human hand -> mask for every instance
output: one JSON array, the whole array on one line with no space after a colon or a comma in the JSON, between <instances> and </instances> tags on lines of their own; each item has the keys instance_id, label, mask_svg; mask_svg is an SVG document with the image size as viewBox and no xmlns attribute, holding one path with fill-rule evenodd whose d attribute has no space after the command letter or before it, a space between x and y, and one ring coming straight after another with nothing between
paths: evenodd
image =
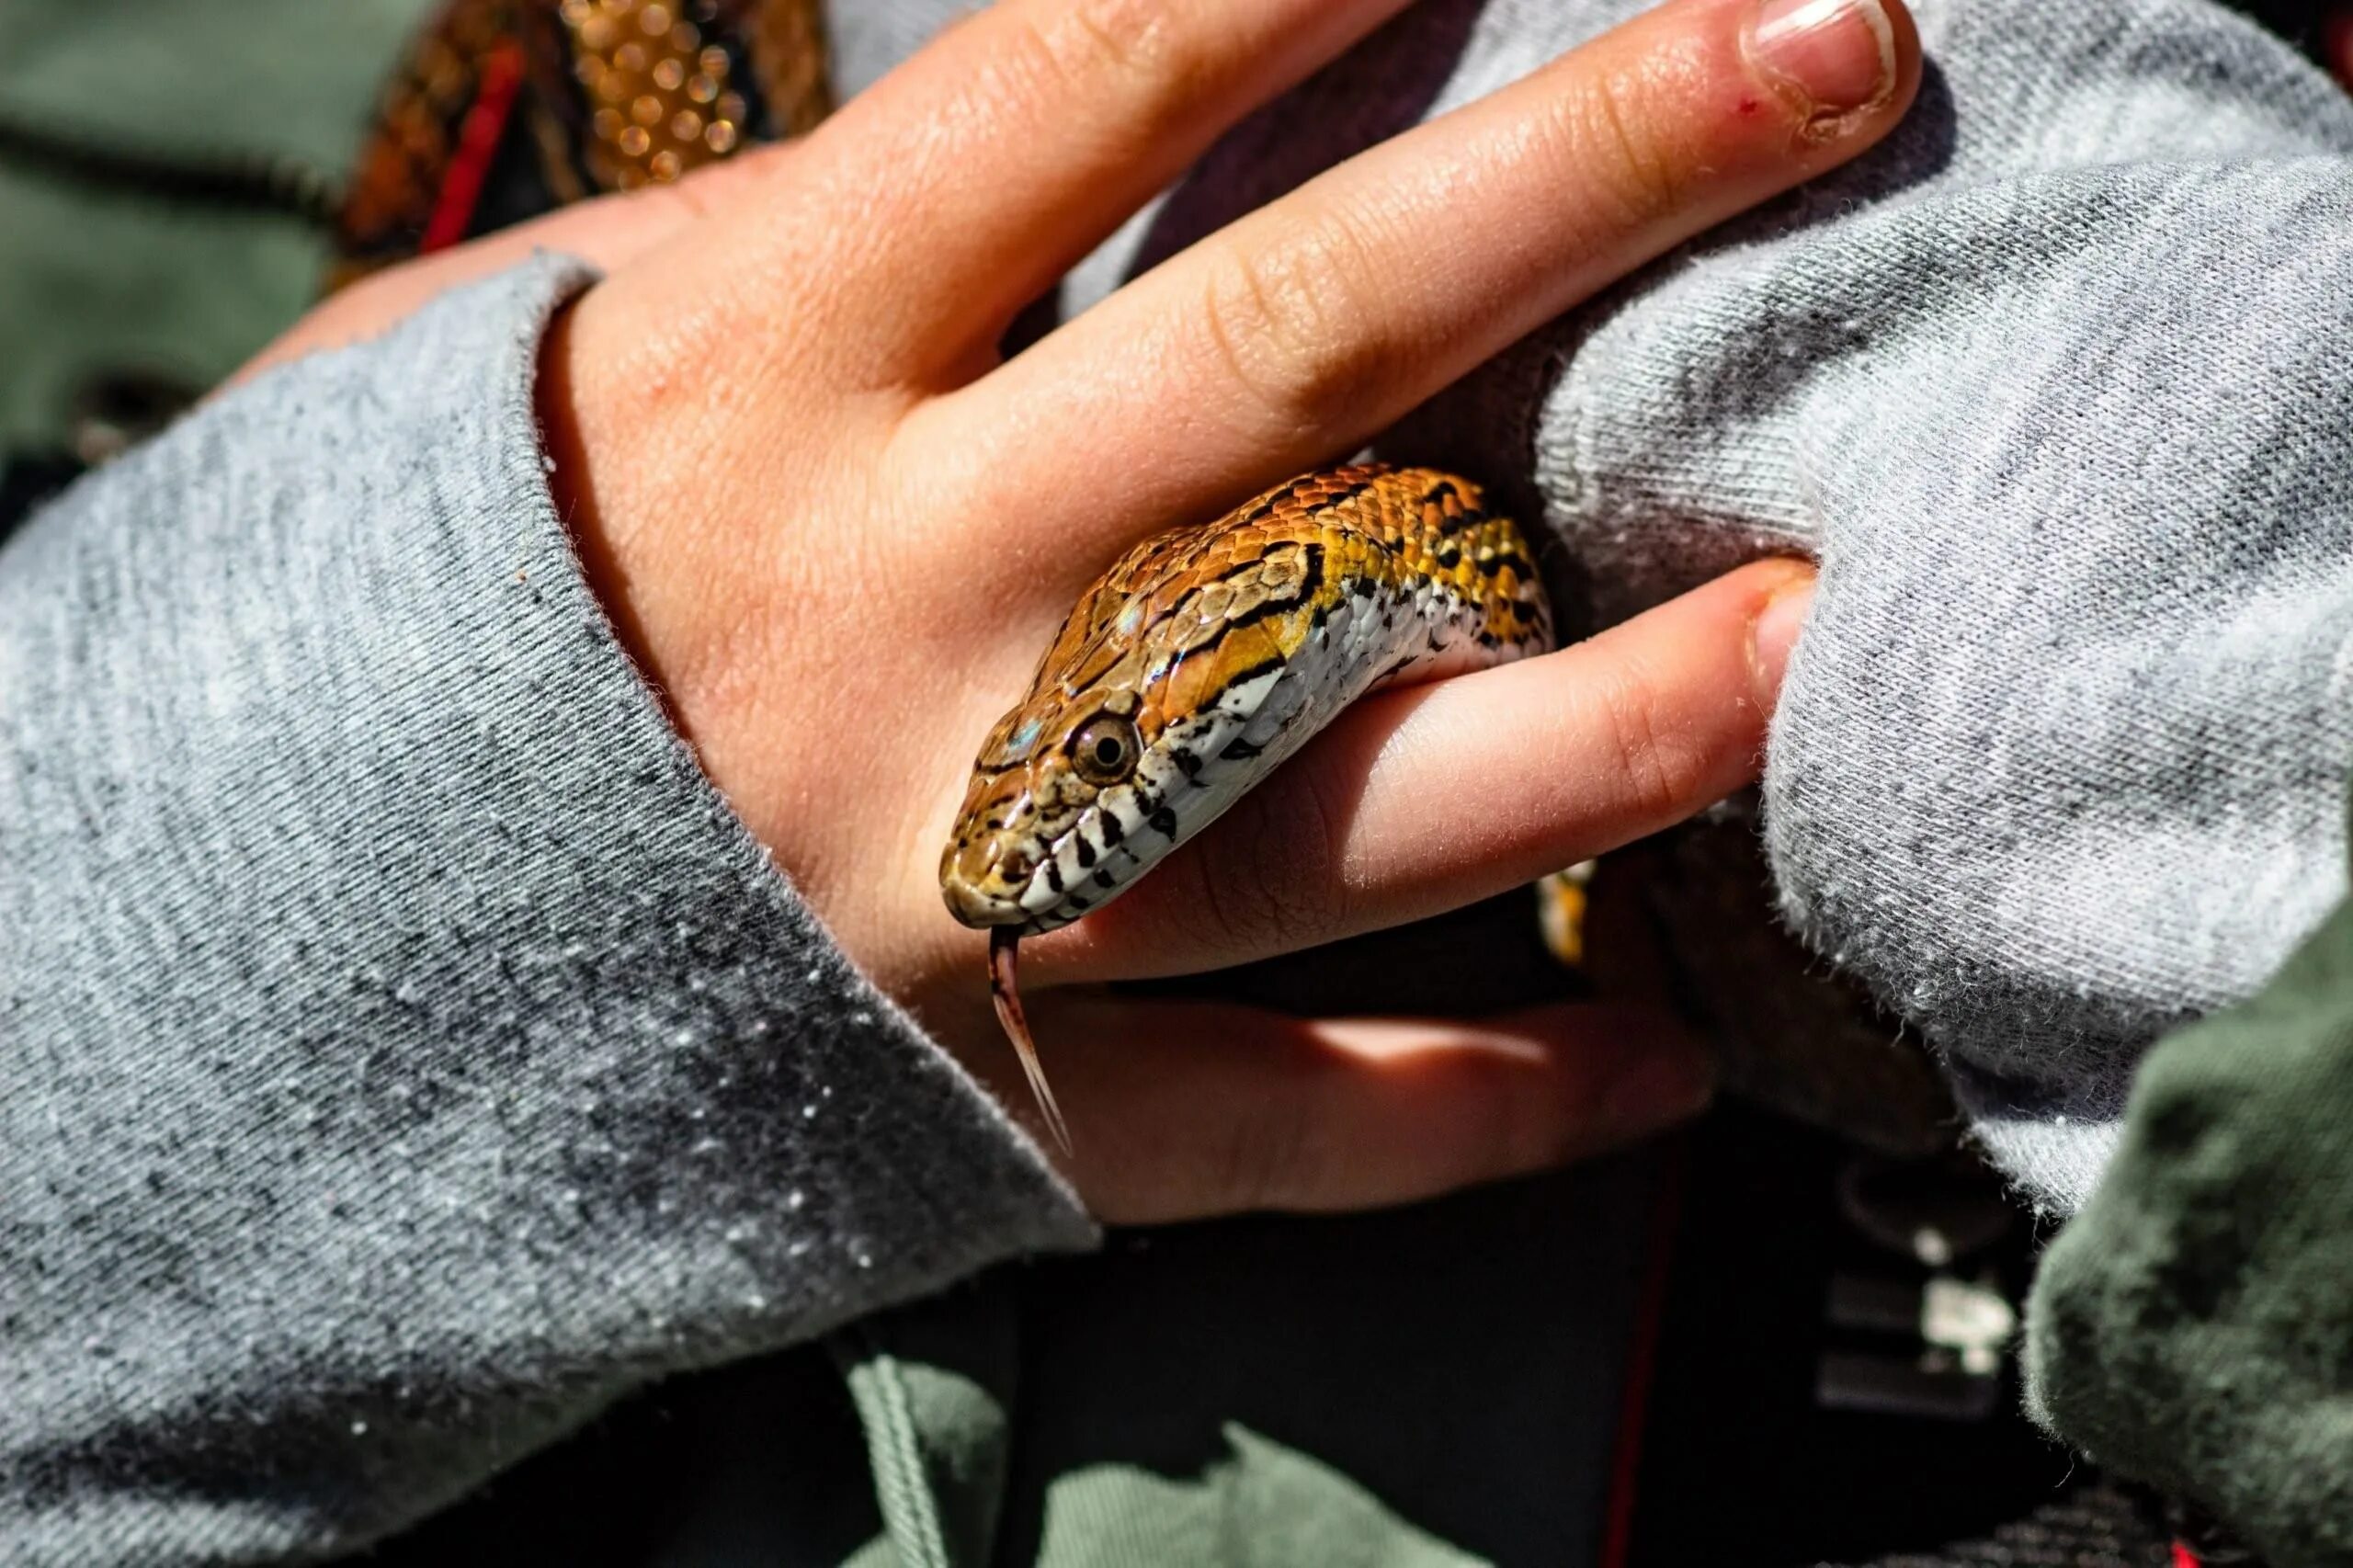
<instances>
[{"instance_id":1,"label":"human hand","mask_svg":"<svg viewBox=\"0 0 2353 1568\"><path fill-rule=\"evenodd\" d=\"M860 967L1016 1108L1025 1096L987 1003L982 938L941 908L936 866L975 746L1012 702L1076 593L1130 543L1344 453L1509 342L1709 224L1863 150L1899 118L1918 79L1917 41L1896 0L1676 0L1495 95L1376 147L1180 254L1006 363L995 348L1013 315L1244 115L1402 7L1398 0L1004 0L949 32L801 142L750 153L673 186L597 202L385 275L322 306L264 360L369 334L457 280L542 247L578 253L607 270L549 335L540 399L557 490L592 582L714 781ZM1369 699L1120 903L1023 950L1030 1013L1081 1142L1071 1175L1105 1220L1165 1220L1245 1207L1338 1208L1392 1201L1546 1164L1646 1132L1705 1099L1705 1060L1664 1020L1610 1008L1558 1007L1471 1022L1292 1019L1237 1006L1114 998L1097 983L1235 963L1459 906L1672 824L1749 778L1811 576L1800 565L1749 566L1575 648L1436 686Z\"/></svg>"}]
</instances>

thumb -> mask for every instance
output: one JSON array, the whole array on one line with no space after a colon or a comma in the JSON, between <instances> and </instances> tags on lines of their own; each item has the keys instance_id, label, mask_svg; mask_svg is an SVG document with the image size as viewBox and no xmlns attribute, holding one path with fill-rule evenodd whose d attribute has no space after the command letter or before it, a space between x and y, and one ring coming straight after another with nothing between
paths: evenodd
<instances>
[{"instance_id":1,"label":"thumb","mask_svg":"<svg viewBox=\"0 0 2353 1568\"><path fill-rule=\"evenodd\" d=\"M733 157L699 167L679 181L597 198L461 244L417 257L372 275L328 297L241 368L229 381L232 385L294 358L372 338L449 290L515 266L541 251L575 256L603 274L614 271L703 218L794 151L791 145L753 147Z\"/></svg>"}]
</instances>

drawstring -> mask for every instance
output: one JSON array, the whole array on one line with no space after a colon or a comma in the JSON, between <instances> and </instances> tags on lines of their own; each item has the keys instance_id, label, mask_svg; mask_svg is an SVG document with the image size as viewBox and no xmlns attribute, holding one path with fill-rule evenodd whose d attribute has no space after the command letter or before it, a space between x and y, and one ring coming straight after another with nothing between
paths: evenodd
<instances>
[{"instance_id":1,"label":"drawstring","mask_svg":"<svg viewBox=\"0 0 2353 1568\"><path fill-rule=\"evenodd\" d=\"M877 1500L899 1568L955 1568L926 1467L913 1405L898 1358L889 1350L878 1327L858 1324L826 1337L827 1349L843 1373L865 1431Z\"/></svg>"}]
</instances>

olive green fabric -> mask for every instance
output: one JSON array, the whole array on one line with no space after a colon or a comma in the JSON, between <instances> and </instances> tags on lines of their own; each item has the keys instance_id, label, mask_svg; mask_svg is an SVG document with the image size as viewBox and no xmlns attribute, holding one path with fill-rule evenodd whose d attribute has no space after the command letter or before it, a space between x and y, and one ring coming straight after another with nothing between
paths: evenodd
<instances>
[{"instance_id":1,"label":"olive green fabric","mask_svg":"<svg viewBox=\"0 0 2353 1568\"><path fill-rule=\"evenodd\" d=\"M1230 1450L1192 1477L1175 1480L1141 1468L1103 1465L1063 1478L1056 1483L1050 1511L1054 1523L1038 1560L1043 1564L1110 1568L1291 1568L1311 1562L1324 1568L1463 1568L1482 1562L1408 1525L1337 1470L1233 1423L1222 1428Z\"/></svg>"},{"instance_id":2,"label":"olive green fabric","mask_svg":"<svg viewBox=\"0 0 2353 1568\"><path fill-rule=\"evenodd\" d=\"M301 159L339 176L358 142L353 110L365 111L395 60L436 0L11 0L0 12L0 101L13 112L40 117L76 138L98 139L115 147L151 147L179 156L233 153Z\"/></svg>"},{"instance_id":3,"label":"olive green fabric","mask_svg":"<svg viewBox=\"0 0 2353 1568\"><path fill-rule=\"evenodd\" d=\"M319 288L326 235L314 216L256 202L172 194L177 175L237 171L311 192L313 208L331 200L358 149L377 89L432 0L10 0L0 7L0 453L67 446L78 402L111 377L162 378L196 392L220 380L300 313ZM103 173L79 160L104 159Z\"/></svg>"},{"instance_id":4,"label":"olive green fabric","mask_svg":"<svg viewBox=\"0 0 2353 1568\"><path fill-rule=\"evenodd\" d=\"M2339 907L2255 1000L2166 1039L2147 1059L2131 1097L2121 1148L2094 1197L2047 1251L2029 1306L2029 1365L2037 1417L2108 1468L2195 1501L2247 1540L2273 1568L2343 1568L2353 1563L2353 907Z\"/></svg>"},{"instance_id":5,"label":"olive green fabric","mask_svg":"<svg viewBox=\"0 0 2353 1568\"><path fill-rule=\"evenodd\" d=\"M77 407L108 380L128 374L162 380L197 392L226 374L299 312L299 303L316 289L322 251L316 236L292 219L175 210L143 198L74 186L0 165L0 355L11 367L0 382L0 451L63 448L72 442Z\"/></svg>"}]
</instances>

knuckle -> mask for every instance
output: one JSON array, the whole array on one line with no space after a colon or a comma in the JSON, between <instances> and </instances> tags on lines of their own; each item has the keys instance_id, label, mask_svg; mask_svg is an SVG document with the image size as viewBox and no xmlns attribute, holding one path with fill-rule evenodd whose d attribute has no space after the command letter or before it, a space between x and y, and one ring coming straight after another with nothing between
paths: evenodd
<instances>
[{"instance_id":1,"label":"knuckle","mask_svg":"<svg viewBox=\"0 0 2353 1568\"><path fill-rule=\"evenodd\" d=\"M1610 71L1584 81L1563 100L1562 140L1584 183L1597 189L1617 208L1613 215L1620 226L1632 227L1654 221L1675 210L1682 200L1687 182L1677 174L1681 163L1657 131L1649 106L1653 96L1636 75Z\"/></svg>"},{"instance_id":2,"label":"knuckle","mask_svg":"<svg viewBox=\"0 0 2353 1568\"><path fill-rule=\"evenodd\" d=\"M1222 868L1205 863L1199 856L1194 860L1199 895L1193 903L1201 924L1200 940L1205 949L1229 961L1238 961L1256 949L1256 936L1264 925L1264 910L1247 892L1231 885L1233 878L1243 877L1258 880L1250 869L1231 863Z\"/></svg>"},{"instance_id":3,"label":"knuckle","mask_svg":"<svg viewBox=\"0 0 2353 1568\"><path fill-rule=\"evenodd\" d=\"M1671 705L1655 684L1638 668L1623 668L1599 682L1596 692L1611 735L1613 765L1620 776L1629 803L1647 820L1679 817L1703 783L1704 765L1674 721Z\"/></svg>"},{"instance_id":4,"label":"knuckle","mask_svg":"<svg viewBox=\"0 0 2353 1568\"><path fill-rule=\"evenodd\" d=\"M722 163L695 170L682 180L644 186L621 197L626 221L648 226L682 227L709 216L721 180L740 177L740 167Z\"/></svg>"},{"instance_id":5,"label":"knuckle","mask_svg":"<svg viewBox=\"0 0 2353 1568\"><path fill-rule=\"evenodd\" d=\"M1279 784L1253 791L1229 813L1228 844L1215 856L1196 857L1204 940L1211 949L1240 961L1294 949L1323 940L1336 918L1335 899L1339 896L1334 834L1337 820L1317 772L1296 759Z\"/></svg>"},{"instance_id":6,"label":"knuckle","mask_svg":"<svg viewBox=\"0 0 2353 1568\"><path fill-rule=\"evenodd\" d=\"M1324 940L1330 931L1347 926L1349 903L1347 882L1341 874L1342 843L1347 819L1336 777L1315 753L1293 761L1288 786L1271 797L1269 816L1259 848L1261 864L1282 866L1282 882L1270 900L1293 944Z\"/></svg>"},{"instance_id":7,"label":"knuckle","mask_svg":"<svg viewBox=\"0 0 2353 1568\"><path fill-rule=\"evenodd\" d=\"M1169 75L1173 65L1169 8L1142 0L1080 0L1053 7L1047 17L1027 10L1017 18L1017 47L1029 67L1021 75L1043 83L1058 94L1076 92L1089 98L1129 84L1156 84Z\"/></svg>"},{"instance_id":8,"label":"knuckle","mask_svg":"<svg viewBox=\"0 0 2353 1568\"><path fill-rule=\"evenodd\" d=\"M1199 897L1193 903L1200 923L1199 940L1204 949L1228 961L1242 961L1265 953L1281 920L1268 901L1284 896L1279 873L1246 856L1194 857Z\"/></svg>"},{"instance_id":9,"label":"knuckle","mask_svg":"<svg viewBox=\"0 0 2353 1568\"><path fill-rule=\"evenodd\" d=\"M1218 245L1205 272L1207 296L1198 315L1214 373L1280 428L1303 432L1354 426L1383 378L1374 250L1346 220L1324 215L1274 244L1255 249L1232 242Z\"/></svg>"},{"instance_id":10,"label":"knuckle","mask_svg":"<svg viewBox=\"0 0 2353 1568\"><path fill-rule=\"evenodd\" d=\"M734 154L688 170L680 179L643 186L628 198L647 203L650 208L667 207L677 220L699 221L722 210L733 202L778 182L783 171L799 171L805 162L801 143L779 142L743 148Z\"/></svg>"}]
</instances>

